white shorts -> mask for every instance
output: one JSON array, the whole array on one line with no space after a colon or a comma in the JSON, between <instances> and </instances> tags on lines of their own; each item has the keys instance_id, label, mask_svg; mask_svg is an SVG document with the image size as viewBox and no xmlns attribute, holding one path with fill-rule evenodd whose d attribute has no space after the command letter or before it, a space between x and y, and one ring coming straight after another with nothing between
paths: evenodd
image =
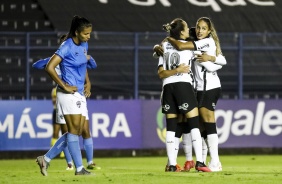
<instances>
[{"instance_id":1,"label":"white shorts","mask_svg":"<svg viewBox=\"0 0 282 184\"><path fill-rule=\"evenodd\" d=\"M63 92L59 90L57 90L57 111L56 120L58 124L66 124L64 117L64 115L75 114L81 114L86 117L86 120L89 120L87 106L86 98L77 92L76 92L73 94L68 94Z\"/></svg>"}]
</instances>

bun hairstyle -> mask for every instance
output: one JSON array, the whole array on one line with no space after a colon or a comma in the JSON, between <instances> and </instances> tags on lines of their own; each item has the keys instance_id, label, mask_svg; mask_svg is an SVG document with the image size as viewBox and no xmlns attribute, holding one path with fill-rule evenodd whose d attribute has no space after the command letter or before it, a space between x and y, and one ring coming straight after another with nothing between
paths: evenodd
<instances>
[{"instance_id":1,"label":"bun hairstyle","mask_svg":"<svg viewBox=\"0 0 282 184\"><path fill-rule=\"evenodd\" d=\"M170 23L167 23L163 25L163 30L169 33L169 37L170 36L176 39L180 39L181 30L182 32L184 29L184 20L180 18L177 18L175 19Z\"/></svg>"},{"instance_id":2,"label":"bun hairstyle","mask_svg":"<svg viewBox=\"0 0 282 184\"><path fill-rule=\"evenodd\" d=\"M165 24L163 26L163 30L169 33L171 29L170 23Z\"/></svg>"}]
</instances>

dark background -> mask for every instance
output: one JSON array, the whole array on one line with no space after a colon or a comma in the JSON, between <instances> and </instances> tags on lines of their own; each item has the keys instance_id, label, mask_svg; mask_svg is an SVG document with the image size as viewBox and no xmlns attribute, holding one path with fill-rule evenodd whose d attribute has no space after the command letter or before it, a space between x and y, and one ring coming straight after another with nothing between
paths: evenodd
<instances>
[{"instance_id":1,"label":"dark background","mask_svg":"<svg viewBox=\"0 0 282 184\"><path fill-rule=\"evenodd\" d=\"M218 0L214 0L221 10L219 12L210 6L200 6L194 5L187 0L167 0L172 4L168 7L163 6L159 0L155 0L155 4L148 6L135 5L128 0L108 0L107 3L102 3L97 0L59 0L55 1L45 0L38 0L39 3L44 11L48 16L56 30L63 30L68 29L72 16L75 14L86 17L94 23L94 29L97 31L130 31L134 32L155 31L162 31L162 24L169 22L177 17L181 17L187 21L190 26L195 25L196 21L199 17L206 16L212 19L217 29L221 32L280 32L282 29L282 1L272 0L256 1L259 2L274 2L275 6L266 6L256 5L246 0L240 1L245 3L245 5L225 5ZM146 2L150 0L140 0L136 2ZM235 4L234 0L230 0L231 4Z\"/></svg>"}]
</instances>

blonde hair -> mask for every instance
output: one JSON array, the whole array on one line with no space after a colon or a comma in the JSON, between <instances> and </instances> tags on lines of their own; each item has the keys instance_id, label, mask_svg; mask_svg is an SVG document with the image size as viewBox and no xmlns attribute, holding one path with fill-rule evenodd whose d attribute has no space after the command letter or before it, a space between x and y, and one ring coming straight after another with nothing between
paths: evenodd
<instances>
[{"instance_id":1,"label":"blonde hair","mask_svg":"<svg viewBox=\"0 0 282 184\"><path fill-rule=\"evenodd\" d=\"M222 54L222 52L219 39L217 35L217 33L213 23L210 18L206 17L202 17L197 20L197 25L199 21L203 21L206 22L206 23L208 26L211 32L210 33L211 37L214 39L216 47L216 56L219 56L217 55Z\"/></svg>"}]
</instances>

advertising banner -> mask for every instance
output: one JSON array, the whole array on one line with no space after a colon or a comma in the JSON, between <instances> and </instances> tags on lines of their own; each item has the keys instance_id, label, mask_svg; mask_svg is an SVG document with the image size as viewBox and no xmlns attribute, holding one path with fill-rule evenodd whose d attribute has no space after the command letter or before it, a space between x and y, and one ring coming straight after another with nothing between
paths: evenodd
<instances>
[{"instance_id":1,"label":"advertising banner","mask_svg":"<svg viewBox=\"0 0 282 184\"><path fill-rule=\"evenodd\" d=\"M87 100L88 108L90 128L95 149L138 149L165 148L166 125L164 116L161 112L160 104L160 100ZM281 101L277 100L220 100L215 110L219 140L219 147L224 148L282 148L282 122ZM45 100L37 100L33 101L0 101L0 107L1 111L0 118L0 151L17 150L48 150L50 147L50 140L52 136L52 105L51 101Z\"/></svg>"},{"instance_id":2,"label":"advertising banner","mask_svg":"<svg viewBox=\"0 0 282 184\"><path fill-rule=\"evenodd\" d=\"M50 147L50 142L53 130L52 127L52 105L51 101L37 101L1 101L0 104L1 113L0 118L0 151L7 150L48 150ZM140 101L113 101L91 101L86 102L88 103L89 122L95 149L118 149L141 148L142 139L141 134L141 108Z\"/></svg>"},{"instance_id":3,"label":"advertising banner","mask_svg":"<svg viewBox=\"0 0 282 184\"><path fill-rule=\"evenodd\" d=\"M261 101L257 100L219 100L215 113L217 125L217 130L219 137L219 147L224 148L265 148L282 147L282 124L282 108L281 101L273 100L265 100ZM145 101L143 104L143 147L148 148L164 148L166 128L165 125L165 119L161 111L159 101Z\"/></svg>"}]
</instances>

